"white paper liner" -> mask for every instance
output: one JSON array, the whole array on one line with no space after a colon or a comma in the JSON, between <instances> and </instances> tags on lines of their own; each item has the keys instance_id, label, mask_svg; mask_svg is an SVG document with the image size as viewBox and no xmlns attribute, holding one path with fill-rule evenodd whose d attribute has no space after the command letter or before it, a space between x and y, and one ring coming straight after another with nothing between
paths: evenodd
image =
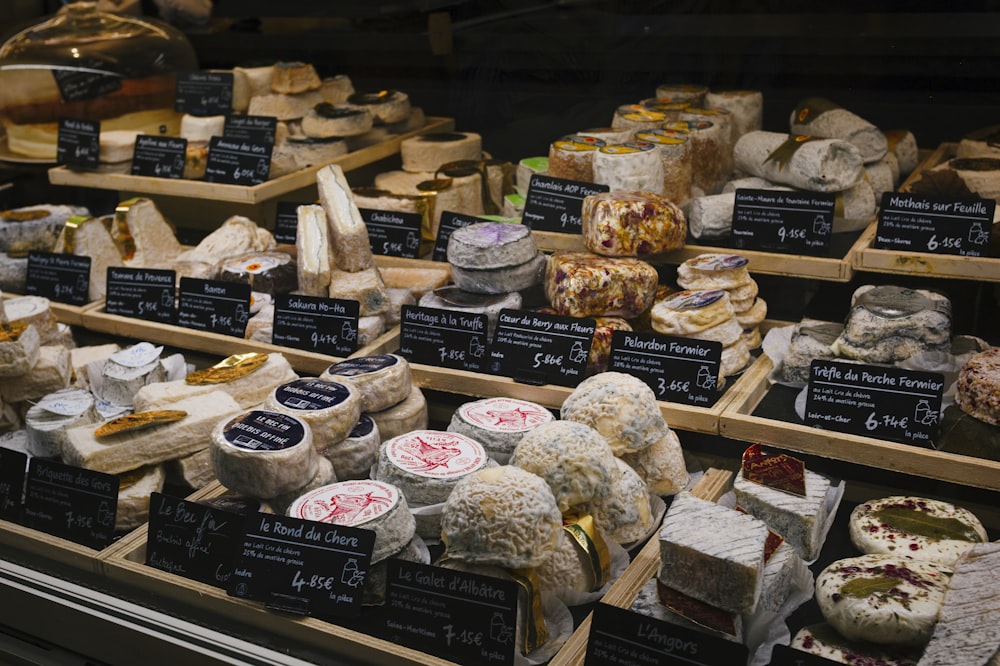
<instances>
[{"instance_id":1,"label":"white paper liner","mask_svg":"<svg viewBox=\"0 0 1000 666\"><path fill-rule=\"evenodd\" d=\"M556 590L548 590L553 594L561 599L565 605L570 607L595 602L602 598L611 586L623 573L630 563L628 552L620 545L609 539L604 535L610 559L610 573L609 580L601 589L591 592L582 592L570 589Z\"/></svg>"},{"instance_id":2,"label":"white paper liner","mask_svg":"<svg viewBox=\"0 0 1000 666\"><path fill-rule=\"evenodd\" d=\"M541 592L542 604L545 621L549 634L549 639L546 643L527 655L520 654L520 648L515 648L513 664L517 666L523 666L527 664L535 665L547 662L559 651L573 632L573 618L567 606L553 593Z\"/></svg>"}]
</instances>

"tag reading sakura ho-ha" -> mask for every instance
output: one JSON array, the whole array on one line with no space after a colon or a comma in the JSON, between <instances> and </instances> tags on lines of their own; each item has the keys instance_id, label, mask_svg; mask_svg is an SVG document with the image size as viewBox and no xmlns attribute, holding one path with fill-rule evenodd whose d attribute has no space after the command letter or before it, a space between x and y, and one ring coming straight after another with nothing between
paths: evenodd
<instances>
[{"instance_id":1,"label":"tag reading sakura ho-ha","mask_svg":"<svg viewBox=\"0 0 1000 666\"><path fill-rule=\"evenodd\" d=\"M759 444L753 444L746 449L742 458L742 476L749 481L753 482L800 496L806 496L805 481L805 466L803 461L784 454L766 454Z\"/></svg>"},{"instance_id":2,"label":"tag reading sakura ho-ha","mask_svg":"<svg viewBox=\"0 0 1000 666\"><path fill-rule=\"evenodd\" d=\"M226 383L250 374L265 364L268 358L267 354L252 352L235 355L229 357L209 368L195 371L187 375L185 382L190 385L205 385Z\"/></svg>"},{"instance_id":3,"label":"tag reading sakura ho-ha","mask_svg":"<svg viewBox=\"0 0 1000 666\"><path fill-rule=\"evenodd\" d=\"M120 416L105 423L96 429L94 433L96 437L103 437L128 431L140 430L162 424L178 421L187 416L187 412L182 410L153 410Z\"/></svg>"}]
</instances>

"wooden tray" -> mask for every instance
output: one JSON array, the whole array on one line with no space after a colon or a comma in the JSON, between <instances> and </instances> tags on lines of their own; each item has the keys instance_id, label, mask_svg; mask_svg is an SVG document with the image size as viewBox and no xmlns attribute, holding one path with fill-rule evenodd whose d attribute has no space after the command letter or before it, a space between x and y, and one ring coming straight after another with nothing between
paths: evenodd
<instances>
[{"instance_id":1,"label":"wooden tray","mask_svg":"<svg viewBox=\"0 0 1000 666\"><path fill-rule=\"evenodd\" d=\"M114 190L154 195L161 195L249 204L257 204L311 186L315 185L315 174L324 164L306 168L254 186L245 186L207 182L199 180L169 179L121 174L110 174L76 171L60 166L48 170L50 184L69 185L108 190ZM326 164L338 164L346 171L353 170L397 153L402 140L424 133L452 131L455 120L448 118L429 117L424 127L414 131L394 136L380 143L350 152Z\"/></svg>"},{"instance_id":2,"label":"wooden tray","mask_svg":"<svg viewBox=\"0 0 1000 666\"><path fill-rule=\"evenodd\" d=\"M864 233L859 241L859 247L854 256L854 268L860 271L912 275L926 275L939 278L962 279L995 282L1000 282L1000 258L972 257L953 255L878 249L874 248L877 226L873 224ZM958 144L944 143L931 153L900 187L900 191L906 192L920 177L922 172L953 158Z\"/></svg>"},{"instance_id":3,"label":"wooden tray","mask_svg":"<svg viewBox=\"0 0 1000 666\"><path fill-rule=\"evenodd\" d=\"M746 390L729 402L720 419L720 434L730 439L768 444L783 449L962 485L1000 491L1000 462L867 437L814 428L797 422L790 422L752 415L754 411L771 389L768 376L774 366L771 360L763 354L744 375Z\"/></svg>"}]
</instances>

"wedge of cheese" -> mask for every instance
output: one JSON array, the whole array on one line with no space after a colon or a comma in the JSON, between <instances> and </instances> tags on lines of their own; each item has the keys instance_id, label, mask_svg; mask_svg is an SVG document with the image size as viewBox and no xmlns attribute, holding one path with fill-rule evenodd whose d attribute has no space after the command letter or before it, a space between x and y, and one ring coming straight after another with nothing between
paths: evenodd
<instances>
[{"instance_id":1,"label":"wedge of cheese","mask_svg":"<svg viewBox=\"0 0 1000 666\"><path fill-rule=\"evenodd\" d=\"M374 263L367 228L353 199L350 187L340 165L332 164L320 169L317 173L317 183L321 204L327 214L329 223L330 241L335 265L342 271L351 272L358 272L372 267Z\"/></svg>"},{"instance_id":2,"label":"wedge of cheese","mask_svg":"<svg viewBox=\"0 0 1000 666\"><path fill-rule=\"evenodd\" d=\"M298 278L298 289L302 294L312 296L328 296L333 258L329 237L329 228L325 210L320 205L304 205L297 208L297 224L296 247Z\"/></svg>"},{"instance_id":3,"label":"wedge of cheese","mask_svg":"<svg viewBox=\"0 0 1000 666\"><path fill-rule=\"evenodd\" d=\"M37 364L40 352L41 344L38 328L31 324L17 326L4 325L0 330L0 377L19 377L25 375Z\"/></svg>"},{"instance_id":4,"label":"wedge of cheese","mask_svg":"<svg viewBox=\"0 0 1000 666\"><path fill-rule=\"evenodd\" d=\"M89 281L88 297L91 302L105 297L107 285L107 267L124 265L122 255L109 230L110 222L100 218L78 216L69 219L53 250L57 253L64 253L90 257L91 261Z\"/></svg>"},{"instance_id":5,"label":"wedge of cheese","mask_svg":"<svg viewBox=\"0 0 1000 666\"><path fill-rule=\"evenodd\" d=\"M43 345L39 351L38 360L29 372L19 377L8 379L0 383L0 397L5 402L13 403L36 399L69 386L71 375L69 351L65 347L58 345Z\"/></svg>"},{"instance_id":6,"label":"wedge of cheese","mask_svg":"<svg viewBox=\"0 0 1000 666\"><path fill-rule=\"evenodd\" d=\"M150 198L134 198L121 202L116 208L111 233L112 237L124 251L124 263L129 266L168 268L173 260L183 251L172 226Z\"/></svg>"}]
</instances>

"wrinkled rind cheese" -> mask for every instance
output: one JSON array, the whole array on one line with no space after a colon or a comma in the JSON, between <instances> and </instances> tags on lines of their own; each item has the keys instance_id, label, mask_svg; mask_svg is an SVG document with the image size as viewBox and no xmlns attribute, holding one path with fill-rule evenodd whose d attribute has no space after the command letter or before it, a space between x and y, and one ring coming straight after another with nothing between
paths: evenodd
<instances>
[{"instance_id":1,"label":"wrinkled rind cheese","mask_svg":"<svg viewBox=\"0 0 1000 666\"><path fill-rule=\"evenodd\" d=\"M603 497L596 497L589 504L596 524L612 539L620 544L629 544L642 539L653 527L654 517L652 513L648 486L636 472L626 463L615 457L616 470Z\"/></svg>"},{"instance_id":2,"label":"wrinkled rind cheese","mask_svg":"<svg viewBox=\"0 0 1000 666\"><path fill-rule=\"evenodd\" d=\"M890 645L918 646L928 641L944 600L945 592L952 577L951 569L928 561L908 560L895 555L870 554L834 561L817 576L815 597L824 619L846 638Z\"/></svg>"},{"instance_id":3,"label":"wrinkled rind cheese","mask_svg":"<svg viewBox=\"0 0 1000 666\"><path fill-rule=\"evenodd\" d=\"M974 355L966 363L961 370L955 385L956 389L955 403L966 413L981 421L1000 427L1000 347L995 347Z\"/></svg>"},{"instance_id":4,"label":"wrinkled rind cheese","mask_svg":"<svg viewBox=\"0 0 1000 666\"><path fill-rule=\"evenodd\" d=\"M416 430L381 442L372 478L396 486L412 505L426 505L444 502L455 486L463 477L486 467L489 459L483 447L472 439L456 433L427 430Z\"/></svg>"},{"instance_id":5,"label":"wrinkled rind cheese","mask_svg":"<svg viewBox=\"0 0 1000 666\"><path fill-rule=\"evenodd\" d=\"M588 425L568 420L561 420L543 424L525 434L514 450L510 463L545 479L555 498L560 511L565 512L572 507L604 498L613 488L612 484L618 473L617 463L611 448L598 431Z\"/></svg>"},{"instance_id":6,"label":"wrinkled rind cheese","mask_svg":"<svg viewBox=\"0 0 1000 666\"><path fill-rule=\"evenodd\" d=\"M890 496L858 504L852 512L849 521L849 531L852 544L864 554L891 554L901 558L927 560L946 566L953 566L961 556L979 542L988 541L986 531L979 519L969 510L944 501L920 497ZM947 523L944 527L958 528L969 537L942 531L933 536L934 525ZM929 534L919 534L907 530L908 525L916 526L926 522Z\"/></svg>"},{"instance_id":7,"label":"wrinkled rind cheese","mask_svg":"<svg viewBox=\"0 0 1000 666\"><path fill-rule=\"evenodd\" d=\"M662 437L658 438L648 447L639 451L622 455L622 460L629 464L646 483L650 490L661 496L672 495L686 488L690 480L680 442L675 432L668 428Z\"/></svg>"},{"instance_id":8,"label":"wrinkled rind cheese","mask_svg":"<svg viewBox=\"0 0 1000 666\"><path fill-rule=\"evenodd\" d=\"M290 381L275 388L268 396L264 404L265 409L292 415L307 423L312 433L313 443L318 451L322 451L345 439L357 423L361 413L361 393L352 385L315 378L303 378Z\"/></svg>"},{"instance_id":9,"label":"wrinkled rind cheese","mask_svg":"<svg viewBox=\"0 0 1000 666\"><path fill-rule=\"evenodd\" d=\"M410 394L412 386L412 374L408 362L404 357L393 354L381 354L367 357L359 357L332 364L320 375L321 379L351 384L357 388L361 398L361 408L363 412L377 412L391 407L405 400Z\"/></svg>"},{"instance_id":10,"label":"wrinkled rind cheese","mask_svg":"<svg viewBox=\"0 0 1000 666\"><path fill-rule=\"evenodd\" d=\"M664 197L648 192L637 191L633 192L613 191L586 196L583 201L582 212L582 231L584 244L587 249L597 254L616 257L643 257L683 247L687 233L687 226L684 214L678 207Z\"/></svg>"},{"instance_id":11,"label":"wrinkled rind cheese","mask_svg":"<svg viewBox=\"0 0 1000 666\"><path fill-rule=\"evenodd\" d=\"M655 297L658 280L656 269L646 262L637 259L604 257L584 252L565 252L552 255L549 260L544 282L545 292L550 304L559 314L577 317L604 316L620 316L627 319L636 317L651 306Z\"/></svg>"},{"instance_id":12,"label":"wrinkled rind cheese","mask_svg":"<svg viewBox=\"0 0 1000 666\"><path fill-rule=\"evenodd\" d=\"M26 253L33 250L47 252L54 246L67 219L76 215L90 216L87 208L44 204L17 208L0 213L0 253Z\"/></svg>"},{"instance_id":13,"label":"wrinkled rind cheese","mask_svg":"<svg viewBox=\"0 0 1000 666\"><path fill-rule=\"evenodd\" d=\"M558 545L538 568L537 573L542 585L545 589L557 592L564 591L589 592L593 591L595 583L592 564L588 561L589 557L582 549L576 541L563 530L558 541Z\"/></svg>"},{"instance_id":14,"label":"wrinkled rind cheese","mask_svg":"<svg viewBox=\"0 0 1000 666\"><path fill-rule=\"evenodd\" d=\"M508 465L485 469L464 478L458 483L446 501L442 517L442 538L448 555L471 563L495 565L512 568L532 567L541 564L557 546L562 529L562 516L552 492L544 479L517 467Z\"/></svg>"},{"instance_id":15,"label":"wrinkled rind cheese","mask_svg":"<svg viewBox=\"0 0 1000 666\"><path fill-rule=\"evenodd\" d=\"M616 455L643 450L667 434L667 425L660 411L655 395L649 386L634 376L618 372L605 372L588 378L579 384L565 400L561 408L562 419L583 423L592 427L604 437Z\"/></svg>"},{"instance_id":16,"label":"wrinkled rind cheese","mask_svg":"<svg viewBox=\"0 0 1000 666\"><path fill-rule=\"evenodd\" d=\"M549 410L538 404L512 398L496 397L465 403L454 412L447 430L468 436L482 444L490 456L501 464L506 464L517 445L525 435L536 427L554 420L554 416Z\"/></svg>"}]
</instances>

